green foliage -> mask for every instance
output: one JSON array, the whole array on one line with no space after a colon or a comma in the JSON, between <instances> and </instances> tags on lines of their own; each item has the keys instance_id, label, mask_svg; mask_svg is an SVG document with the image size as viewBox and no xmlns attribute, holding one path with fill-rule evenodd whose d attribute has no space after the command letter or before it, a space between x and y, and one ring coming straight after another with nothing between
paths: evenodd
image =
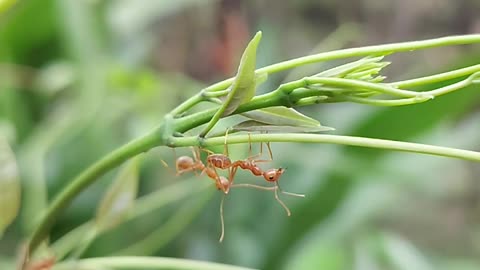
<instances>
[{"instance_id":1,"label":"green foliage","mask_svg":"<svg viewBox=\"0 0 480 270\"><path fill-rule=\"evenodd\" d=\"M15 158L5 138L0 137L0 239L7 227L12 223L16 216L17 216L20 204L20 182L18 170Z\"/></svg>"},{"instance_id":2,"label":"green foliage","mask_svg":"<svg viewBox=\"0 0 480 270\"><path fill-rule=\"evenodd\" d=\"M164 73L137 65L146 59L155 62L157 54L138 56L151 41L141 29L156 23L160 14L167 17L197 1L180 1L177 5L151 4L148 14L138 14L134 3L83 1L35 1L23 2L6 11L5 27L1 28L0 62L0 136L8 138L0 168L13 166L17 156L20 176L0 177L0 231L6 232L0 243L0 268L12 268L16 244L27 238L33 263L53 253L58 261L55 269L71 269L73 265L87 269L248 269L236 265L269 269L477 269L476 220L462 218L474 216L473 206L475 175L466 162L394 153L400 151L480 161L480 153L466 150L478 147L479 126L476 112L480 69L476 49L480 40L477 34L336 50L328 46L326 51L266 66L256 70L256 66L286 58L285 53L275 54L285 44L325 48L293 35L275 35L275 27L261 22L266 33L257 32L244 51L235 77L205 87L187 74ZM221 245L216 242L219 234L218 193L204 174L191 175L194 179L180 182L174 171L175 157L192 154L188 147L223 147L227 140L231 159L243 159L256 152L259 142L291 142L273 145L274 164L259 164L264 168L287 167L280 184L284 190L306 193L306 199L284 201L293 211L288 219L271 194L233 188L225 201L224 214L228 235ZM411 51L471 43L474 50L451 48L468 59L454 64L434 50L431 55L414 56L411 66L405 68L405 60ZM239 170L235 182L260 181L257 177ZM15 221L20 203L20 178L22 182L22 217ZM400 68L414 79L400 80L391 75L405 73ZM277 72L292 71L282 84ZM116 177L108 172L124 163ZM186 62L196 62L197 58L185 53ZM315 29L310 38L324 35ZM202 262L206 260L224 262L230 265ZM257 55L261 37L264 49ZM144 152L141 164L136 156ZM180 36L186 31L173 29ZM170 167L160 166L163 159ZM118 18L129 18L127 24ZM165 146L177 149L175 154ZM342 36L338 40L353 40ZM223 136L230 129L228 139Z\"/></svg>"},{"instance_id":3,"label":"green foliage","mask_svg":"<svg viewBox=\"0 0 480 270\"><path fill-rule=\"evenodd\" d=\"M123 221L133 205L137 195L138 183L138 167L139 160L137 156L131 160L119 173L109 189L108 189L99 205L96 215L96 224L99 230L106 230L116 226Z\"/></svg>"},{"instance_id":4,"label":"green foliage","mask_svg":"<svg viewBox=\"0 0 480 270\"><path fill-rule=\"evenodd\" d=\"M229 115L237 109L239 105L243 104L251 100L255 95L256 85L257 85L255 73L256 65L256 51L261 39L262 34L259 30L247 46L241 58L237 74L228 94L223 106L225 110L222 115L224 117Z\"/></svg>"}]
</instances>

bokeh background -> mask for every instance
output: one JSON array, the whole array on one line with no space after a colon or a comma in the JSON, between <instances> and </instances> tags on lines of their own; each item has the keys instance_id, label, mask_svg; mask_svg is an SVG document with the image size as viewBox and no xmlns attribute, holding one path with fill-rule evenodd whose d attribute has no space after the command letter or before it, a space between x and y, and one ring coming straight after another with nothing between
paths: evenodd
<instances>
[{"instance_id":1,"label":"bokeh background","mask_svg":"<svg viewBox=\"0 0 480 270\"><path fill-rule=\"evenodd\" d=\"M480 2L476 0L334 1L277 1L273 0L251 1L230 0L208 1L183 0L171 1L136 0L21 0L0 18L0 134L7 138L15 153L20 169L23 188L21 213L0 242L0 269L11 269L18 247L35 225L46 204L76 175L103 155L156 126L165 113L206 85L233 75L244 46L258 29L264 32L259 49L257 67L312 53L349 47L480 32ZM226 240L218 244L220 229L218 208L221 196L205 177L177 176L161 165L161 159L172 165L175 159L171 149L157 149L145 154L141 165L139 197L164 189L167 203L100 236L82 256L91 257L123 254L164 256L212 261L264 269L419 269L480 269L480 171L475 163L444 158L330 145L280 144L272 145L275 161L270 166L288 168L281 180L284 190L307 194L305 199L284 197L293 214L288 218L271 193L247 189L235 190L227 197L225 206ZM480 94L477 85L420 105L395 108L377 108L355 104L332 104L301 108L302 112L337 130L332 133L409 141L476 150L480 150ZM387 57L393 64L384 70L390 81L427 75L480 63L479 46L462 46L399 54ZM52 232L52 242L92 218L100 200L116 171L108 174L81 195L58 220ZM328 63L272 76L258 92L273 90L283 81L297 78L339 63ZM248 145L230 147L235 159L248 156ZM236 181L258 183L250 174L239 174ZM176 154L189 153L189 149L178 149Z\"/></svg>"}]
</instances>

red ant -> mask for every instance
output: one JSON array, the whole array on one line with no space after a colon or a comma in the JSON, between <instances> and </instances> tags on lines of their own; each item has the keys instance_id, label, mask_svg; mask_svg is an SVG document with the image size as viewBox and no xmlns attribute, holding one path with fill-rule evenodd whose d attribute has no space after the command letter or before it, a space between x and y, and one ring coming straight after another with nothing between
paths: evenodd
<instances>
[{"instance_id":1,"label":"red ant","mask_svg":"<svg viewBox=\"0 0 480 270\"><path fill-rule=\"evenodd\" d=\"M228 129L225 136L224 154L218 154L206 151L210 153L207 157L207 165L203 164L200 158L200 153L198 148L192 150L194 158L187 156L182 156L176 159L176 167L177 175L192 171L195 173L200 170L201 174L206 173L208 177L215 181L217 189L222 190L226 196L231 187L246 187L255 188L261 190L274 190L275 198L286 211L289 217L291 214L290 210L278 196L278 190L287 195L299 197L304 197L303 194L292 193L281 190L278 181L281 175L285 172L285 168L271 169L264 171L255 163L260 162L268 162L274 159L272 153L269 143L267 145L270 156L270 160L258 160L254 158L261 156L263 151L263 145L261 144L260 153L254 156L251 156L244 160L240 160L232 162L228 156L228 145L227 143ZM233 185L233 181L238 167L250 171L256 176L263 176L266 181L275 183L275 187L268 187L249 184L239 184ZM222 242L224 237L224 226L223 207L225 196L223 196L221 201L220 208L221 226L222 232L219 241ZM229 175L228 179L218 174L215 168L224 169L229 169ZM249 142L249 154L253 148Z\"/></svg>"},{"instance_id":2,"label":"red ant","mask_svg":"<svg viewBox=\"0 0 480 270\"><path fill-rule=\"evenodd\" d=\"M187 156L182 156L176 159L176 167L177 175L192 171L195 173L200 170L201 174L206 173L208 177L209 177L215 181L217 189L223 191L224 195L228 194L232 182L223 176L218 175L214 167L207 165L206 167L203 163L200 158L200 153L197 147L194 151L192 148L192 151L194 158ZM224 197L223 195L220 206L221 228L221 234L219 242L222 242L225 234L224 224L223 209L225 195Z\"/></svg>"},{"instance_id":3,"label":"red ant","mask_svg":"<svg viewBox=\"0 0 480 270\"><path fill-rule=\"evenodd\" d=\"M263 151L263 143L260 144L260 153L253 156L251 154L252 150L252 146L249 133L249 157L244 160L240 160L232 162L228 156L228 145L227 141L228 133L228 129L225 135L224 154L210 154L207 158L207 167L212 167L222 169L230 169L229 180L231 184L231 187L249 187L264 190L274 190L275 198L286 211L288 216L292 215L289 209L285 204L278 196L278 190L284 194L299 197L306 197L302 194L292 193L283 191L280 187L278 181L281 176L285 171L285 168L271 169L264 171L255 163L264 162L269 162L273 160L273 155L271 150L270 143L266 143L270 158L269 160L259 160L255 158L262 155ZM241 184L233 185L235 175L239 167L245 170L249 170L254 176L262 176L266 181L275 183L275 187L267 187L249 184Z\"/></svg>"},{"instance_id":4,"label":"red ant","mask_svg":"<svg viewBox=\"0 0 480 270\"><path fill-rule=\"evenodd\" d=\"M200 154L198 148L195 151L192 147L193 158L189 156L181 156L176 159L176 166L177 176L187 172L193 171L195 173L200 170L201 174L206 173L208 177L214 180L216 185L217 189L222 190L226 194L228 194L230 186L230 181L223 176L219 176L215 169L209 166L205 166L202 162L200 158Z\"/></svg>"}]
</instances>

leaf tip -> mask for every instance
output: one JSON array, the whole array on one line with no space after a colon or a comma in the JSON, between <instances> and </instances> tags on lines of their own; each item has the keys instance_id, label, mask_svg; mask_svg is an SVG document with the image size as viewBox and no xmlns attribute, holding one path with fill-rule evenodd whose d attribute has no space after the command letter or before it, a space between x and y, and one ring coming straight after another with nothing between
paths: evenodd
<instances>
[{"instance_id":1,"label":"leaf tip","mask_svg":"<svg viewBox=\"0 0 480 270\"><path fill-rule=\"evenodd\" d=\"M257 47L262 37L262 31L258 31L255 35L250 42L250 44L255 45L253 46Z\"/></svg>"}]
</instances>

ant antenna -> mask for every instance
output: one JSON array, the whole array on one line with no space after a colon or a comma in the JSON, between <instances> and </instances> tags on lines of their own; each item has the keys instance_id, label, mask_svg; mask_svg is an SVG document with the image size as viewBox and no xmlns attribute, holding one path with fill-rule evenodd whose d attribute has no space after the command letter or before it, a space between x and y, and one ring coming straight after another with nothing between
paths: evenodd
<instances>
[{"instance_id":1,"label":"ant antenna","mask_svg":"<svg viewBox=\"0 0 480 270\"><path fill-rule=\"evenodd\" d=\"M161 159L160 161L165 168L170 169L168 164L165 160Z\"/></svg>"},{"instance_id":2,"label":"ant antenna","mask_svg":"<svg viewBox=\"0 0 480 270\"><path fill-rule=\"evenodd\" d=\"M166 168L171 175L175 175L176 177L176 172L172 170L172 169L168 164L166 161L161 158L160 161L162 165ZM172 149L174 153L174 158L175 162L177 160L177 156L176 153L175 148L172 148Z\"/></svg>"}]
</instances>

